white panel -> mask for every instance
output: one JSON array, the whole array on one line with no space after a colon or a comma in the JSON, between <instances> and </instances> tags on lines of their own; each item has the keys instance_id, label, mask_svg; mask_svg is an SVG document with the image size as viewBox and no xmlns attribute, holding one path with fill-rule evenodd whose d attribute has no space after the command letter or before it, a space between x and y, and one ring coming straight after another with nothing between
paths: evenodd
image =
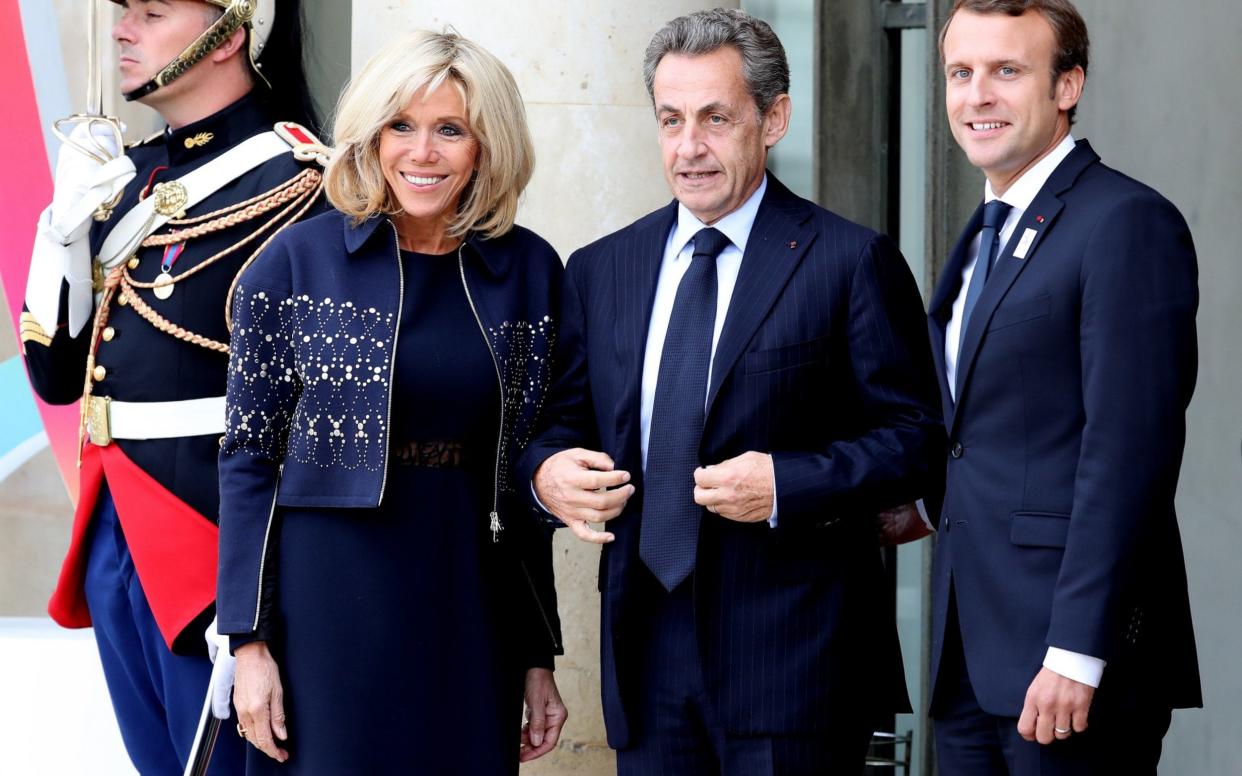
<instances>
[{"instance_id":1,"label":"white panel","mask_svg":"<svg viewBox=\"0 0 1242 776\"><path fill-rule=\"evenodd\" d=\"M125 753L106 688L92 629L64 630L45 618L0 618L0 684L8 701L0 704L0 729L4 743L0 748L0 774L45 774L49 776L88 774L95 776L132 776L136 773Z\"/></svg>"}]
</instances>

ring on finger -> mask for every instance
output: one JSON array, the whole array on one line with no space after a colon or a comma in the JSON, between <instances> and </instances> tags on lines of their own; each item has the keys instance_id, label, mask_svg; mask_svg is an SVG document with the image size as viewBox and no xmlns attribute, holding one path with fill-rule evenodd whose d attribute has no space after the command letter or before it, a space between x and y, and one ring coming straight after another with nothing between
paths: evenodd
<instances>
[{"instance_id":1,"label":"ring on finger","mask_svg":"<svg viewBox=\"0 0 1242 776\"><path fill-rule=\"evenodd\" d=\"M1071 732L1071 728L1062 728L1054 726L1054 733L1058 735L1063 735L1068 736Z\"/></svg>"},{"instance_id":2,"label":"ring on finger","mask_svg":"<svg viewBox=\"0 0 1242 776\"><path fill-rule=\"evenodd\" d=\"M248 732L246 728L245 729L239 721L236 727L238 735L244 739L246 737Z\"/></svg>"}]
</instances>

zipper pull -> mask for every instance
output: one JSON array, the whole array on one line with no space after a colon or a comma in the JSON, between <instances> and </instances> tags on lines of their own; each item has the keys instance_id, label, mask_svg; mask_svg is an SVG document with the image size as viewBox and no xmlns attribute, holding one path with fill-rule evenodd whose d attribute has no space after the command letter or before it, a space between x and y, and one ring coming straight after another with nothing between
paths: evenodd
<instances>
[{"instance_id":1,"label":"zipper pull","mask_svg":"<svg viewBox=\"0 0 1242 776\"><path fill-rule=\"evenodd\" d=\"M492 511L489 516L490 518L489 527L492 534L492 539L493 543L499 543L498 534L503 528L500 522L499 516L497 511Z\"/></svg>"}]
</instances>

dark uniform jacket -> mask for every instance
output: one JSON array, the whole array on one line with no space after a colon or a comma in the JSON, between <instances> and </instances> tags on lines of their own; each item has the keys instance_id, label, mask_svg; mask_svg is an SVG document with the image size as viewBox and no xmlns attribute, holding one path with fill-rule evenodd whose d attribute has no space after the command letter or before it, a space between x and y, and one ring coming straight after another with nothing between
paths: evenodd
<instances>
[{"instance_id":1,"label":"dark uniform jacket","mask_svg":"<svg viewBox=\"0 0 1242 776\"><path fill-rule=\"evenodd\" d=\"M163 402L223 396L227 355L179 340L159 330L114 298L109 315L110 338L99 341L95 363L105 368L105 377L93 384L92 394L127 402ZM91 255L96 256L108 234L150 186L182 177L250 137L271 130L276 120L257 97L248 95L215 114L127 149L137 172L109 220L94 225L90 235ZM114 441L131 461L206 519L215 521L218 510L216 459L220 436L216 434L180 438ZM262 237L176 285L169 299L157 300L149 289L139 291L141 298L170 322L215 341L228 342L224 308L231 283ZM26 342L25 354L32 385L39 396L51 404L70 404L82 396L92 326L88 325L73 339L67 334L62 303L62 319L48 346ZM296 176L306 165L289 154L277 156L219 189L186 213L191 219L259 196ZM171 273L175 277L241 240L270 219L274 212L187 242ZM129 271L134 280L151 282L160 274L164 248L152 247L137 251L138 265ZM307 215L322 211L321 196ZM81 499L91 504L97 494L81 493ZM160 583L143 577L144 587Z\"/></svg>"}]
</instances>

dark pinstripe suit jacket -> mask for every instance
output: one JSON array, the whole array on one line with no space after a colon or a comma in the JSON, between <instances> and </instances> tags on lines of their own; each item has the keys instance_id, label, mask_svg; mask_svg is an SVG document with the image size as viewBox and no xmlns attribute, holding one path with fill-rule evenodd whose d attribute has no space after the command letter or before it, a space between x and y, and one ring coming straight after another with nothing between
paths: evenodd
<instances>
[{"instance_id":1,"label":"dark pinstripe suit jacket","mask_svg":"<svg viewBox=\"0 0 1242 776\"><path fill-rule=\"evenodd\" d=\"M725 727L732 733L764 735L821 730L847 717L908 708L900 656L877 548L874 514L920 496L932 462L943 454L937 393L921 303L913 278L892 241L795 196L769 174L768 188L757 215L715 355L701 453L702 463L713 463L753 450L774 454L780 525L738 524L704 513L694 583L706 682ZM519 473L528 479L547 456L576 445L606 452L642 486L640 455L640 383L648 324L658 272L676 213L676 202L576 252L568 262L558 353L560 374L545 415L547 426L526 451ZM626 746L634 690L643 680L635 668L637 625L654 582L638 556L642 492L610 526L617 539L601 555L603 699L610 746Z\"/></svg>"}]
</instances>

